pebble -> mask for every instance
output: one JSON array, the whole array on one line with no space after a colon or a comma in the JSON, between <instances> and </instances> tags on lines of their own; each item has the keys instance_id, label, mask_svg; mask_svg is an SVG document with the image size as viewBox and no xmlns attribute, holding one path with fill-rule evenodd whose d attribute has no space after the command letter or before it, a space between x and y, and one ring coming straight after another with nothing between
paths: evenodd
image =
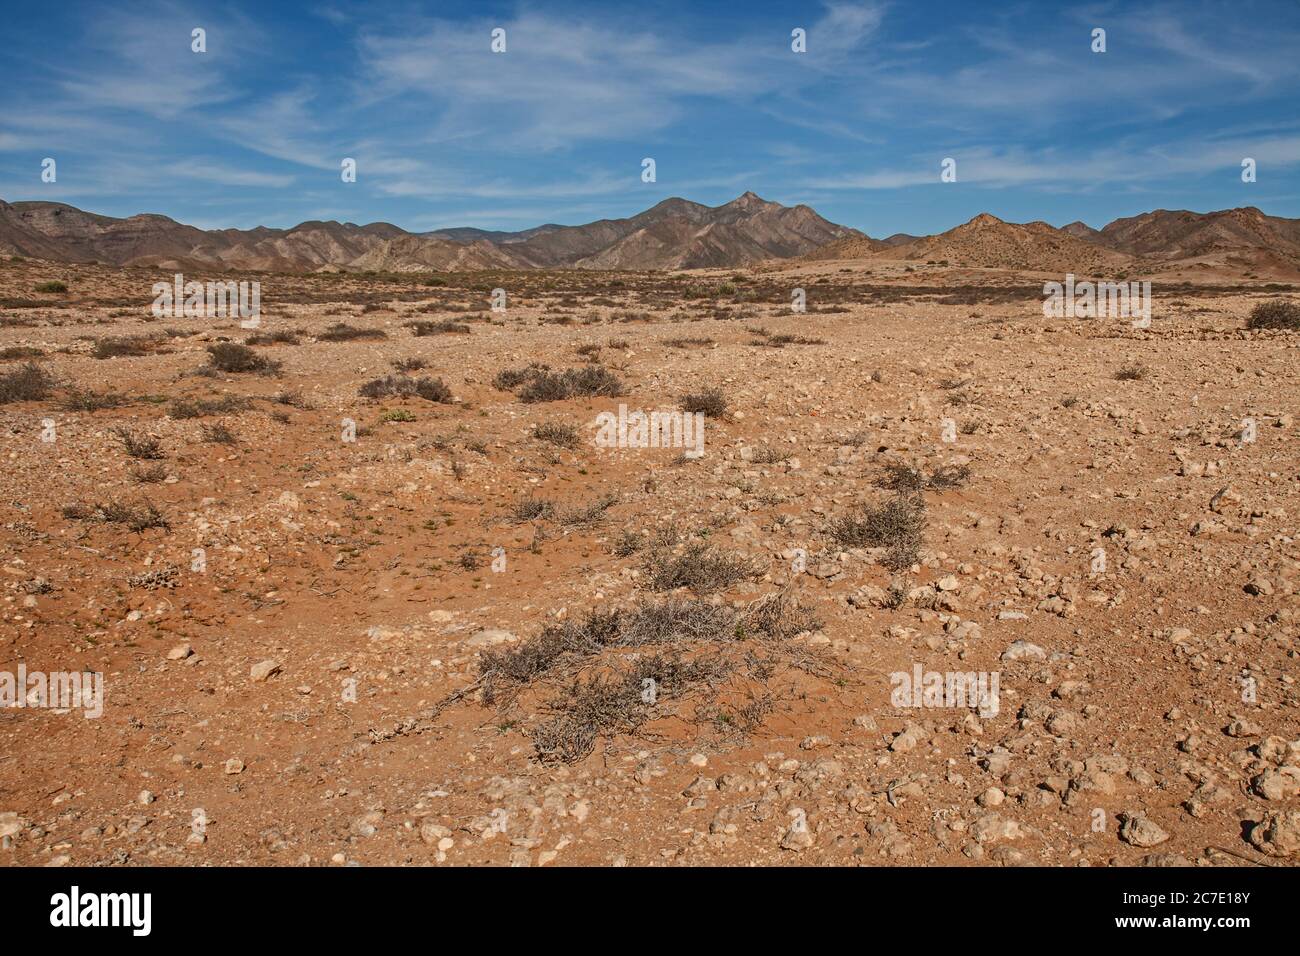
<instances>
[{"instance_id":1,"label":"pebble","mask_svg":"<svg viewBox=\"0 0 1300 956\"><path fill-rule=\"evenodd\" d=\"M1005 661L1012 661L1024 659L1035 660L1043 660L1047 659L1047 652L1041 647L1028 641L1016 640L1001 654L1001 659Z\"/></svg>"},{"instance_id":2,"label":"pebble","mask_svg":"<svg viewBox=\"0 0 1300 956\"><path fill-rule=\"evenodd\" d=\"M1262 852L1277 857L1288 857L1300 854L1300 810L1272 811L1251 829L1249 839L1250 843Z\"/></svg>"},{"instance_id":3,"label":"pebble","mask_svg":"<svg viewBox=\"0 0 1300 956\"><path fill-rule=\"evenodd\" d=\"M267 659L253 665L250 669L250 676L253 682L261 683L266 681L272 676L280 671L282 666L278 661L271 659Z\"/></svg>"},{"instance_id":4,"label":"pebble","mask_svg":"<svg viewBox=\"0 0 1300 956\"><path fill-rule=\"evenodd\" d=\"M1143 848L1153 847L1162 843L1170 838L1168 833L1144 815L1137 813L1121 813L1120 839L1131 845Z\"/></svg>"}]
</instances>

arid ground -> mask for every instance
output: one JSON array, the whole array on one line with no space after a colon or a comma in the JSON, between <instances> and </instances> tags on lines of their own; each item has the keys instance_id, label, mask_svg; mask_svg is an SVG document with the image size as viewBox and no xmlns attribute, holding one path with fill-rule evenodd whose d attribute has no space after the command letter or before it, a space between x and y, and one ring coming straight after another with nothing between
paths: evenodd
<instances>
[{"instance_id":1,"label":"arid ground","mask_svg":"<svg viewBox=\"0 0 1300 956\"><path fill-rule=\"evenodd\" d=\"M1280 866L1300 860L1300 714L1296 675L1300 613L1300 332L1246 329L1256 304L1295 296L1295 287L1247 280L1157 283L1149 330L1120 319L1044 319L1041 274L875 259L680 273L545 271L424 275L238 275L262 283L261 322L152 316L150 287L169 272L23 260L0 263L0 420L4 473L0 518L0 671L103 673L103 716L37 706L0 710L0 862L9 865L1131 865ZM596 415L628 410L698 410L706 416L702 458L675 448L598 447ZM901 707L892 675L920 672L997 677L996 707L942 699ZM794 287L807 290L807 312L790 310ZM494 288L507 290L505 311L489 308Z\"/></svg>"}]
</instances>

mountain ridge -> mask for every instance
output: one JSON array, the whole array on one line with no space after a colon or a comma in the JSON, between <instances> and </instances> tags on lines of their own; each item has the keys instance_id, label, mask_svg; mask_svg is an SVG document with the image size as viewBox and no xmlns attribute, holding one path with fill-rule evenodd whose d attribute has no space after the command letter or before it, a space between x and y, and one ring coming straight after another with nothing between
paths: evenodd
<instances>
[{"instance_id":1,"label":"mountain ridge","mask_svg":"<svg viewBox=\"0 0 1300 956\"><path fill-rule=\"evenodd\" d=\"M882 240L824 219L807 205L783 206L748 191L729 202L713 207L670 196L633 216L571 225L549 223L517 231L456 227L411 233L390 222L358 223L311 219L287 228L200 229L158 213L140 213L124 218L105 216L59 202L0 200L0 253L64 261L200 270L325 271L333 270L420 271L565 268L607 270L730 268L771 260L825 261L874 258L946 262L954 266L1053 272L1111 270L1134 266L1157 270L1203 266L1228 272L1266 271L1300 275L1300 220L1271 216L1252 206L1202 213L1160 209L1116 219L1097 230L1078 220L1058 228L1040 220L1017 225L985 212L942 233L922 237L899 232Z\"/></svg>"},{"instance_id":2,"label":"mountain ridge","mask_svg":"<svg viewBox=\"0 0 1300 956\"><path fill-rule=\"evenodd\" d=\"M923 260L962 267L1015 269L1024 271L1093 273L1131 268L1161 272L1203 268L1228 274L1268 273L1300 276L1300 220L1269 216L1253 206L1204 213L1160 209L1114 220L1098 231L1079 220L1058 228L1045 222L1011 223L985 212L940 234L918 237L892 236L883 241L865 237L835 241L802 257L806 260L859 259Z\"/></svg>"},{"instance_id":3,"label":"mountain ridge","mask_svg":"<svg viewBox=\"0 0 1300 956\"><path fill-rule=\"evenodd\" d=\"M115 265L305 272L338 268L395 271L567 268L592 269L678 269L743 266L768 259L797 257L836 239L862 235L855 230L827 221L806 205L787 207L747 192L726 204L710 207L674 196L628 218L599 220L575 226L548 224L517 232L482 230L464 226L415 234L385 221L362 225L313 219L285 229L260 226L249 229L200 229L153 212L122 218L103 216L62 203L40 201L0 202L0 253Z\"/></svg>"}]
</instances>

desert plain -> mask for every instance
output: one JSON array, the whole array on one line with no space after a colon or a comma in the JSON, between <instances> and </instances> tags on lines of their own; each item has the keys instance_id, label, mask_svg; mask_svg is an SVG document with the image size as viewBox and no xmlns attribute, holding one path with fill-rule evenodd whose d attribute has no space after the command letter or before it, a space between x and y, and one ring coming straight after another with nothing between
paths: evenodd
<instances>
[{"instance_id":1,"label":"desert plain","mask_svg":"<svg viewBox=\"0 0 1300 956\"><path fill-rule=\"evenodd\" d=\"M1300 597L1300 340L1296 331L1247 327L1257 305L1295 297L1294 284L1194 268L1153 281L1152 322L1044 317L1042 285L1064 273L897 258L876 249L718 269L201 274L186 279L260 281L260 319L155 317L149 289L174 271L13 257L0 265L1 655L4 670L102 674L102 711L12 706L0 711L0 863L7 865L455 865L1286 866L1300 854ZM704 449L599 446L595 420L619 409L699 413ZM996 701L900 698L897 674L996 676Z\"/></svg>"}]
</instances>

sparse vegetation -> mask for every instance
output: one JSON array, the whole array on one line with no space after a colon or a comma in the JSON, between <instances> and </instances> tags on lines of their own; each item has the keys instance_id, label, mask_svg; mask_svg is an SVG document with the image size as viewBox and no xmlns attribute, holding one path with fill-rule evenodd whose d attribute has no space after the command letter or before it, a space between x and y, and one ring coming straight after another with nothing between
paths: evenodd
<instances>
[{"instance_id":1,"label":"sparse vegetation","mask_svg":"<svg viewBox=\"0 0 1300 956\"><path fill-rule=\"evenodd\" d=\"M747 327L747 331L758 336L748 344L759 346L782 348L788 345L822 345L826 344L825 340L791 333L772 333L765 328L757 327Z\"/></svg>"},{"instance_id":2,"label":"sparse vegetation","mask_svg":"<svg viewBox=\"0 0 1300 956\"><path fill-rule=\"evenodd\" d=\"M281 367L281 363L270 360L258 354L247 346L235 343L221 343L207 347L210 367L228 373L254 373L264 375L277 374Z\"/></svg>"},{"instance_id":3,"label":"sparse vegetation","mask_svg":"<svg viewBox=\"0 0 1300 956\"><path fill-rule=\"evenodd\" d=\"M281 392L274 396L273 401L278 404L284 405L301 409L308 409L310 405L300 392Z\"/></svg>"},{"instance_id":4,"label":"sparse vegetation","mask_svg":"<svg viewBox=\"0 0 1300 956\"><path fill-rule=\"evenodd\" d=\"M926 490L939 490L964 486L970 479L970 466L965 464L942 466L928 477L919 469L911 466L898 464L888 464L885 470L885 474L875 481L878 487L900 492L918 492Z\"/></svg>"},{"instance_id":5,"label":"sparse vegetation","mask_svg":"<svg viewBox=\"0 0 1300 956\"><path fill-rule=\"evenodd\" d=\"M406 323L407 327L411 328L413 335L419 337L441 334L471 334L471 329L469 325L451 320L432 321L418 320Z\"/></svg>"},{"instance_id":6,"label":"sparse vegetation","mask_svg":"<svg viewBox=\"0 0 1300 956\"><path fill-rule=\"evenodd\" d=\"M24 346L12 346L0 350L0 360L9 361L23 359L33 359L43 357L44 353L39 348Z\"/></svg>"},{"instance_id":7,"label":"sparse vegetation","mask_svg":"<svg viewBox=\"0 0 1300 956\"><path fill-rule=\"evenodd\" d=\"M127 454L133 458L144 460L160 460L165 457L159 439L150 435L137 433L124 426L119 426L113 430L122 442Z\"/></svg>"},{"instance_id":8,"label":"sparse vegetation","mask_svg":"<svg viewBox=\"0 0 1300 956\"><path fill-rule=\"evenodd\" d=\"M103 409L116 408L127 404L129 399L116 393L110 392L100 393L77 389L69 392L62 401L62 406L65 410L72 411L91 412Z\"/></svg>"},{"instance_id":9,"label":"sparse vegetation","mask_svg":"<svg viewBox=\"0 0 1300 956\"><path fill-rule=\"evenodd\" d=\"M555 510L554 503L548 500L529 496L522 499L514 505L509 514L510 519L516 523L520 523L547 518L552 516Z\"/></svg>"},{"instance_id":10,"label":"sparse vegetation","mask_svg":"<svg viewBox=\"0 0 1300 956\"><path fill-rule=\"evenodd\" d=\"M215 423L204 423L201 427L204 442L219 444L234 445L238 443L237 437L231 429L222 422Z\"/></svg>"},{"instance_id":11,"label":"sparse vegetation","mask_svg":"<svg viewBox=\"0 0 1300 956\"><path fill-rule=\"evenodd\" d=\"M105 359L119 357L136 357L150 354L159 343L158 339L151 336L140 335L128 337L100 339L96 341L93 356L97 359Z\"/></svg>"},{"instance_id":12,"label":"sparse vegetation","mask_svg":"<svg viewBox=\"0 0 1300 956\"><path fill-rule=\"evenodd\" d=\"M358 393L365 398L377 399L389 397L418 397L431 402L449 404L453 402L453 396L449 387L439 378L434 379L424 378L415 379L402 375L390 375L383 378L373 380L362 385Z\"/></svg>"},{"instance_id":13,"label":"sparse vegetation","mask_svg":"<svg viewBox=\"0 0 1300 956\"><path fill-rule=\"evenodd\" d=\"M897 494L883 504L865 507L859 512L844 516L833 521L829 528L830 537L843 548L883 548L887 551L881 563L890 570L904 570L918 561L923 531L926 523L924 502L919 493L912 491Z\"/></svg>"},{"instance_id":14,"label":"sparse vegetation","mask_svg":"<svg viewBox=\"0 0 1300 956\"><path fill-rule=\"evenodd\" d=\"M686 587L700 595L722 590L742 580L752 580L761 573L760 568L748 559L737 555L722 553L706 543L690 543L679 555L663 549L653 551L648 557L646 567L646 586L655 591L665 591Z\"/></svg>"},{"instance_id":15,"label":"sparse vegetation","mask_svg":"<svg viewBox=\"0 0 1300 956\"><path fill-rule=\"evenodd\" d=\"M727 409L727 401L723 393L718 388L710 388L699 392L685 394L681 397L680 402L682 409L689 413L703 413L706 417L721 418L725 416Z\"/></svg>"},{"instance_id":16,"label":"sparse vegetation","mask_svg":"<svg viewBox=\"0 0 1300 956\"><path fill-rule=\"evenodd\" d=\"M192 419L212 415L237 413L247 409L251 404L249 399L237 396L224 396L218 399L198 399L192 400L184 399L173 401L168 412L169 417L175 420Z\"/></svg>"},{"instance_id":17,"label":"sparse vegetation","mask_svg":"<svg viewBox=\"0 0 1300 956\"><path fill-rule=\"evenodd\" d=\"M1275 300L1254 305L1248 317L1246 328L1251 329L1271 329L1300 330L1300 303L1287 300Z\"/></svg>"},{"instance_id":18,"label":"sparse vegetation","mask_svg":"<svg viewBox=\"0 0 1300 956\"><path fill-rule=\"evenodd\" d=\"M494 378L494 386L504 390L514 390L521 400L528 403L556 401L579 397L597 396L612 397L624 394L623 383L614 375L601 365L592 365L559 373L551 372L545 365L531 365L526 368L502 371Z\"/></svg>"},{"instance_id":19,"label":"sparse vegetation","mask_svg":"<svg viewBox=\"0 0 1300 956\"><path fill-rule=\"evenodd\" d=\"M145 468L134 468L131 473L132 479L139 483L158 483L163 481L167 476L167 470L165 466L156 464Z\"/></svg>"},{"instance_id":20,"label":"sparse vegetation","mask_svg":"<svg viewBox=\"0 0 1300 956\"><path fill-rule=\"evenodd\" d=\"M1122 381L1139 380L1145 379L1149 374L1149 370L1146 366L1139 364L1133 364L1123 367L1115 373L1115 378Z\"/></svg>"},{"instance_id":21,"label":"sparse vegetation","mask_svg":"<svg viewBox=\"0 0 1300 956\"><path fill-rule=\"evenodd\" d=\"M635 533L625 529L619 535L611 546L611 553L617 557L628 557L638 552L641 548L643 543L641 537Z\"/></svg>"},{"instance_id":22,"label":"sparse vegetation","mask_svg":"<svg viewBox=\"0 0 1300 956\"><path fill-rule=\"evenodd\" d=\"M792 456L791 452L777 449L766 446L754 448L751 461L755 464L776 464L789 460Z\"/></svg>"},{"instance_id":23,"label":"sparse vegetation","mask_svg":"<svg viewBox=\"0 0 1300 956\"><path fill-rule=\"evenodd\" d=\"M249 346L258 345L286 344L293 345L299 344L299 333L291 330L279 330L275 331L260 333L249 336L244 343Z\"/></svg>"},{"instance_id":24,"label":"sparse vegetation","mask_svg":"<svg viewBox=\"0 0 1300 956\"><path fill-rule=\"evenodd\" d=\"M542 423L536 426L533 433L536 438L564 448L575 448L579 444L580 438L577 426L567 423L551 421Z\"/></svg>"},{"instance_id":25,"label":"sparse vegetation","mask_svg":"<svg viewBox=\"0 0 1300 956\"><path fill-rule=\"evenodd\" d=\"M732 674L750 682L765 682L771 677L776 659L771 652L795 634L820 626L816 618L785 594L772 594L739 611L703 600L670 600L660 603L644 603L628 610L597 610L543 627L539 634L514 647L480 653L478 684L484 706L511 704L525 688L543 679L559 688L542 705L543 720L529 731L538 760L572 762L589 754L598 738L634 733L660 713L665 701L684 700L698 690L714 690ZM747 694L747 704L725 707L729 734L753 732L772 709L771 694ZM739 643L751 639L769 651L764 656ZM608 653L636 649L638 655L611 660ZM718 714L716 698L699 712Z\"/></svg>"},{"instance_id":26,"label":"sparse vegetation","mask_svg":"<svg viewBox=\"0 0 1300 956\"><path fill-rule=\"evenodd\" d=\"M561 510L556 513L556 519L561 525L586 527L596 523L603 519L606 511L618 502L617 495L607 495L589 504Z\"/></svg>"},{"instance_id":27,"label":"sparse vegetation","mask_svg":"<svg viewBox=\"0 0 1300 956\"><path fill-rule=\"evenodd\" d=\"M136 533L155 528L170 530L170 523L152 502L147 500L135 506L116 501L88 506L77 504L63 507L63 516L70 520L123 524Z\"/></svg>"},{"instance_id":28,"label":"sparse vegetation","mask_svg":"<svg viewBox=\"0 0 1300 956\"><path fill-rule=\"evenodd\" d=\"M375 329L364 329L351 326L345 323L336 323L318 335L319 340L325 342L339 342L363 340L382 340L388 337L386 331Z\"/></svg>"},{"instance_id":29,"label":"sparse vegetation","mask_svg":"<svg viewBox=\"0 0 1300 956\"><path fill-rule=\"evenodd\" d=\"M0 375L0 405L23 401L38 401L47 398L55 384L53 377L40 366L33 362L29 362L14 371Z\"/></svg>"}]
</instances>

